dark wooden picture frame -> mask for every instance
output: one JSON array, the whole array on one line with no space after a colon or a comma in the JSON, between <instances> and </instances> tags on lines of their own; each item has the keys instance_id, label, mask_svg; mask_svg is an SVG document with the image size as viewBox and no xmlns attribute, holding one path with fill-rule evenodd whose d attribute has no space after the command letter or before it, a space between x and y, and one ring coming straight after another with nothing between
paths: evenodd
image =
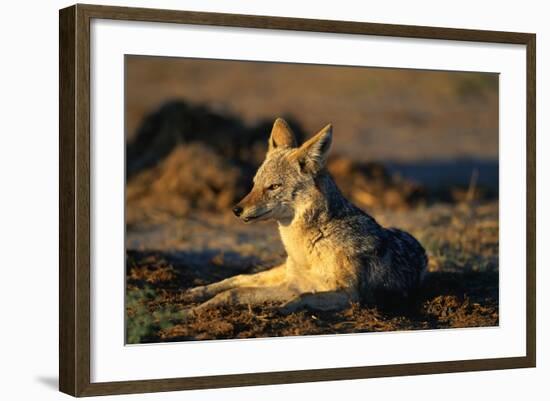
<instances>
[{"instance_id":1,"label":"dark wooden picture frame","mask_svg":"<svg viewBox=\"0 0 550 401\"><path fill-rule=\"evenodd\" d=\"M59 387L62 392L75 396L85 396L241 386L412 375L534 367L536 363L535 224L536 207L535 202L535 118L535 60L536 34L335 21L178 11L87 5L76 5L60 10L59 18L60 36L60 212L60 282L59 305L60 314L59 339ZM325 369L146 380L92 383L90 379L90 130L90 22L93 18L250 28L254 28L432 39L518 44L526 46L527 98L526 140L527 144L527 206L526 347L526 356L516 357Z\"/></svg>"}]
</instances>

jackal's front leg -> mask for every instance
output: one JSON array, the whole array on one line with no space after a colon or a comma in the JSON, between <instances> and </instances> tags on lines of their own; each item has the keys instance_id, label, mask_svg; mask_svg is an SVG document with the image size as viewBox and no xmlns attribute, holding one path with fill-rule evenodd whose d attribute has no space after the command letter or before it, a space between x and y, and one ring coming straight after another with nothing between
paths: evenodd
<instances>
[{"instance_id":1,"label":"jackal's front leg","mask_svg":"<svg viewBox=\"0 0 550 401\"><path fill-rule=\"evenodd\" d=\"M284 284L266 287L242 287L230 289L222 292L218 294L209 300L195 307L187 309L182 312L185 317L194 316L206 309L223 305L225 306L244 305L261 305L267 303L275 303L282 304L297 295L297 292Z\"/></svg>"},{"instance_id":2,"label":"jackal's front leg","mask_svg":"<svg viewBox=\"0 0 550 401\"><path fill-rule=\"evenodd\" d=\"M268 287L277 286L283 283L285 279L286 270L285 268L286 264L282 264L265 271L253 274L243 274L228 278L224 280L204 286L196 287L187 291L184 295L184 299L189 302L199 302L213 297L220 293L234 288L257 287Z\"/></svg>"}]
</instances>

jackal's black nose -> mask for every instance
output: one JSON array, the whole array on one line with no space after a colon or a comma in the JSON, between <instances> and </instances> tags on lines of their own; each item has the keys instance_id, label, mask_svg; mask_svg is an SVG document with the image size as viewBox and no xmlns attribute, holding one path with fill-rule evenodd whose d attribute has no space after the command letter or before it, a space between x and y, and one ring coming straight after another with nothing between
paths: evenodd
<instances>
[{"instance_id":1,"label":"jackal's black nose","mask_svg":"<svg viewBox=\"0 0 550 401\"><path fill-rule=\"evenodd\" d=\"M243 208L239 206L235 206L233 209L233 213L238 217L242 214L243 210Z\"/></svg>"}]
</instances>

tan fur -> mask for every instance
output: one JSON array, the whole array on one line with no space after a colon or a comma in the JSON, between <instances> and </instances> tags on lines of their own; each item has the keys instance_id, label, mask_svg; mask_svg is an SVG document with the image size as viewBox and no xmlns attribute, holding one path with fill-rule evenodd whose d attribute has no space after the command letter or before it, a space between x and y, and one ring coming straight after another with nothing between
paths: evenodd
<instances>
[{"instance_id":1,"label":"tan fur","mask_svg":"<svg viewBox=\"0 0 550 401\"><path fill-rule=\"evenodd\" d=\"M355 207L342 196L325 169L326 158L332 141L332 127L328 125L301 146L297 148L292 132L284 120L277 119L272 130L266 159L255 176L253 189L234 209L235 213L246 222L275 218L279 225L279 230L287 255L286 263L266 271L250 275L240 275L215 283L190 290L184 296L190 301L207 301L187 312L195 313L207 307L223 304L261 304L266 302L280 304L283 311L291 312L304 307L319 310L342 309L371 289L382 288L406 292L414 287L417 281L414 275L421 275L427 263L422 247L409 235L398 230L387 230L381 227L369 216Z\"/></svg>"}]
</instances>

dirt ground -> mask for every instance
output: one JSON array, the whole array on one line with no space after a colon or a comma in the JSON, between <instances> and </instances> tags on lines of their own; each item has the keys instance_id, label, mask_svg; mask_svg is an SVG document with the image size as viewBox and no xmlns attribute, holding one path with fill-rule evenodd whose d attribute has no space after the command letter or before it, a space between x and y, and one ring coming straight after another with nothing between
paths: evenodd
<instances>
[{"instance_id":1,"label":"dirt ground","mask_svg":"<svg viewBox=\"0 0 550 401\"><path fill-rule=\"evenodd\" d=\"M178 313L189 305L182 301L182 293L189 287L210 283L236 274L260 271L275 265L284 259L284 252L275 224L244 225L228 214L202 213L189 217L139 225L127 232L127 312L128 343L324 334L489 326L498 325L498 207L496 201L457 205L441 204L401 211L381 211L374 215L381 224L407 229L420 240L426 248L429 256L429 272L419 295L407 300L386 300L376 305L352 305L340 313L323 313L303 311L286 316L270 305L259 307L215 308L184 322Z\"/></svg>"}]
</instances>

